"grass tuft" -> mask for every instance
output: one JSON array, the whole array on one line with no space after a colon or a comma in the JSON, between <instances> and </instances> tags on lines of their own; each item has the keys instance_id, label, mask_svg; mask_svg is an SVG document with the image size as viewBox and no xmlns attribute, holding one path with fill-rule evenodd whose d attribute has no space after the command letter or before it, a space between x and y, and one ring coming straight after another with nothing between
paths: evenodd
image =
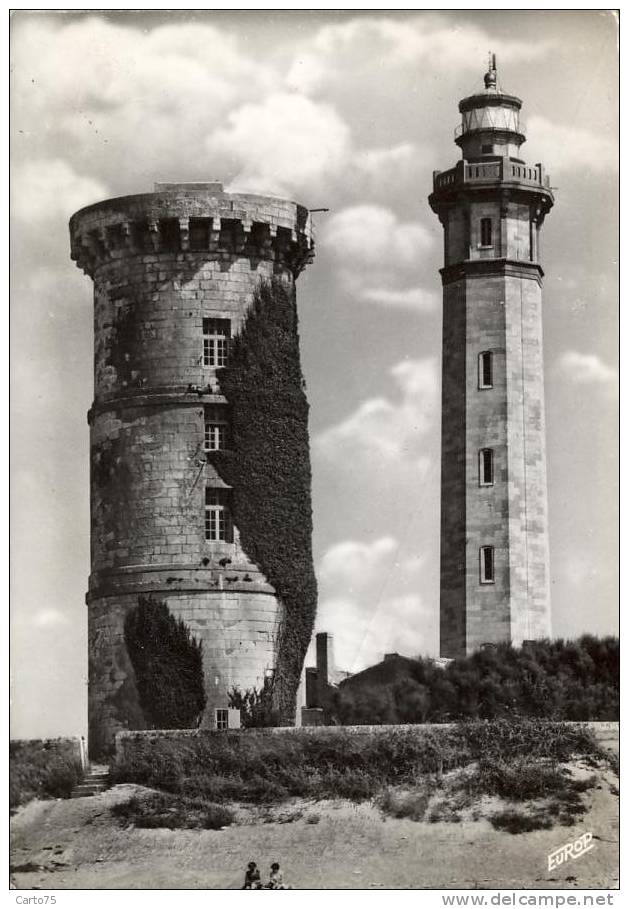
<instances>
[{"instance_id":1,"label":"grass tuft","mask_svg":"<svg viewBox=\"0 0 629 909\"><path fill-rule=\"evenodd\" d=\"M214 804L201 799L189 798L163 793L152 793L145 796L134 796L128 801L114 805L111 809L112 815L122 821L139 828L196 829L220 829L233 823L235 814L223 805Z\"/></svg>"},{"instance_id":2,"label":"grass tuft","mask_svg":"<svg viewBox=\"0 0 629 909\"><path fill-rule=\"evenodd\" d=\"M11 743L9 764L10 770L10 809L14 810L19 806L35 798L68 798L82 776L81 762L75 757L72 743L65 744L62 740L49 741L43 740L30 741Z\"/></svg>"}]
</instances>

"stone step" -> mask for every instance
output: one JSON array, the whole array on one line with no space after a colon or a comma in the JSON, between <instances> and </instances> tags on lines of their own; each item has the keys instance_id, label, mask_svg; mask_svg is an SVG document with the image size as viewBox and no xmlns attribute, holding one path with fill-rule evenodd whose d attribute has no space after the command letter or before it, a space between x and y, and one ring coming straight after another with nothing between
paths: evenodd
<instances>
[{"instance_id":1,"label":"stone step","mask_svg":"<svg viewBox=\"0 0 629 909\"><path fill-rule=\"evenodd\" d=\"M105 766L101 765L96 766L88 769L81 781L74 787L71 794L71 798L77 798L94 796L106 790L108 786L109 769Z\"/></svg>"}]
</instances>

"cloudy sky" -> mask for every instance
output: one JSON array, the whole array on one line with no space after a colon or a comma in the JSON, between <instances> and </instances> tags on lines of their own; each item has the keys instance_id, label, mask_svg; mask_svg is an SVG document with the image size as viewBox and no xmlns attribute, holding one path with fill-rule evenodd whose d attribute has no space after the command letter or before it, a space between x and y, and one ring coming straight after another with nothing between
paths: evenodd
<instances>
[{"instance_id":1,"label":"cloudy sky","mask_svg":"<svg viewBox=\"0 0 629 909\"><path fill-rule=\"evenodd\" d=\"M16 13L12 25L12 291L12 614L14 735L47 735L84 731L86 668L86 588L89 569L88 432L85 414L92 400L91 282L70 262L67 219L75 209L105 197L152 190L153 181L222 180L228 189L287 195L309 206L331 209L318 217L317 260L299 280L300 331L311 412L316 564L320 590L318 628L334 632L339 666L358 670L390 650L437 655L438 608L441 227L427 205L433 170L452 167L460 153L452 141L459 99L481 88L487 52L496 51L502 87L521 97L528 138L523 157L547 165L557 200L543 230L545 362L553 624L555 635L617 632L616 566L617 272L617 29L613 14L595 11L417 12Z\"/></svg>"}]
</instances>

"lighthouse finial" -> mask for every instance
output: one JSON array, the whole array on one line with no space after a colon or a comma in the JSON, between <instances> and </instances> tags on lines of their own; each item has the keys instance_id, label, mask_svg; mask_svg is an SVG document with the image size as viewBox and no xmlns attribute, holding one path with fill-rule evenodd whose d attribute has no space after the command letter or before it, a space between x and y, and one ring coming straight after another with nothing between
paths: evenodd
<instances>
[{"instance_id":1,"label":"lighthouse finial","mask_svg":"<svg viewBox=\"0 0 629 909\"><path fill-rule=\"evenodd\" d=\"M487 91L496 91L497 84L496 61L496 57L494 53L490 52L489 55L488 66L488 70L484 77L485 87Z\"/></svg>"}]
</instances>

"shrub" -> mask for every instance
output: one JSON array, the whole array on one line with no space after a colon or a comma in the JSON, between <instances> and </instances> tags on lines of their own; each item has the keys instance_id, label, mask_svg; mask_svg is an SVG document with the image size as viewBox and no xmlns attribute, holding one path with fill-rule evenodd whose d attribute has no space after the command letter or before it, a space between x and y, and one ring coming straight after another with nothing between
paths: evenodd
<instances>
[{"instance_id":1,"label":"shrub","mask_svg":"<svg viewBox=\"0 0 629 909\"><path fill-rule=\"evenodd\" d=\"M190 798L162 793L153 793L146 796L134 796L129 801L112 806L111 811L114 817L140 828L197 829L219 829L233 823L235 814L223 805L211 803L199 798Z\"/></svg>"},{"instance_id":2,"label":"shrub","mask_svg":"<svg viewBox=\"0 0 629 909\"><path fill-rule=\"evenodd\" d=\"M430 790L399 793L387 788L376 802L384 814L397 818L408 818L415 821L420 821L424 819L432 793Z\"/></svg>"},{"instance_id":3,"label":"shrub","mask_svg":"<svg viewBox=\"0 0 629 909\"><path fill-rule=\"evenodd\" d=\"M75 756L73 744L69 742L33 740L26 742L12 742L10 746L9 765L10 769L9 792L10 809L14 809L34 798L67 798L82 776L82 769L79 759Z\"/></svg>"},{"instance_id":4,"label":"shrub","mask_svg":"<svg viewBox=\"0 0 629 909\"><path fill-rule=\"evenodd\" d=\"M503 798L521 801L545 797L565 787L566 783L566 774L553 764L549 765L540 761L525 757L512 757L509 762L502 760L482 759L473 775L468 780L468 788L480 794L497 795Z\"/></svg>"},{"instance_id":5,"label":"shrub","mask_svg":"<svg viewBox=\"0 0 629 909\"><path fill-rule=\"evenodd\" d=\"M127 614L124 627L125 643L135 674L140 706L149 727L167 729L195 727L205 707L206 700L202 662L202 643L195 640L190 631L182 620L177 620L170 612L166 604L151 597L140 596L136 607Z\"/></svg>"},{"instance_id":6,"label":"shrub","mask_svg":"<svg viewBox=\"0 0 629 909\"><path fill-rule=\"evenodd\" d=\"M495 829L504 830L513 834L518 834L532 831L540 829L547 829L553 826L553 819L543 812L537 811L530 811L524 812L512 809L508 809L494 814L490 817L490 822Z\"/></svg>"},{"instance_id":7,"label":"shrub","mask_svg":"<svg viewBox=\"0 0 629 909\"><path fill-rule=\"evenodd\" d=\"M401 657L371 667L342 682L338 689L330 689L327 710L330 719L346 724L358 724L443 722L468 718L494 719L521 716L561 720L617 720L619 715L619 641L615 637L598 638L586 634L576 641L550 640L533 641L517 649L505 643L453 660L443 669L427 658L412 659Z\"/></svg>"}]
</instances>

